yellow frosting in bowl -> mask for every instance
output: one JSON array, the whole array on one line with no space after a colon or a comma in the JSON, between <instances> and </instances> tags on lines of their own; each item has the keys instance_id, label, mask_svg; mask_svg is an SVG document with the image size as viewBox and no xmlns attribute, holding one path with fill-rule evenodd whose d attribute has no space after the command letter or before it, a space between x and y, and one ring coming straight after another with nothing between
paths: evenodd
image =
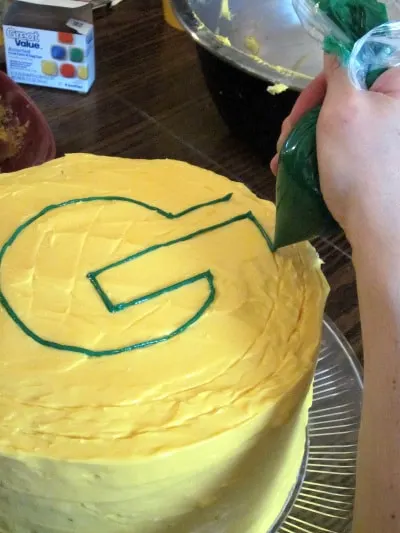
<instances>
[{"instance_id":1,"label":"yellow frosting in bowl","mask_svg":"<svg viewBox=\"0 0 400 533\"><path fill-rule=\"evenodd\" d=\"M175 161L146 161L80 155L73 155L21 172L0 177L0 206L2 211L0 262L0 419L0 532L9 533L72 531L94 533L206 533L217 520L220 533L264 533L277 517L295 482L304 450L309 390L318 349L327 285L320 271L320 260L307 242L271 254L269 246L274 229L275 207L252 194L248 189L206 170Z\"/></svg>"}]
</instances>

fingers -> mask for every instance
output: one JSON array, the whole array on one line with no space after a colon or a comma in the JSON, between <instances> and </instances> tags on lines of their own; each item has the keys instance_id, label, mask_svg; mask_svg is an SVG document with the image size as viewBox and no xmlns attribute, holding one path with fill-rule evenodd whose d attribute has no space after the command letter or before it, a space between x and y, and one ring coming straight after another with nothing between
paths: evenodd
<instances>
[{"instance_id":1,"label":"fingers","mask_svg":"<svg viewBox=\"0 0 400 533\"><path fill-rule=\"evenodd\" d=\"M280 137L277 144L277 151L279 152L285 140L293 127L304 114L321 103L329 96L329 100L338 100L337 104L333 102L333 106L338 105L346 98L356 91L352 86L348 78L346 71L342 69L337 59L333 56L325 55L324 60L324 71L311 82L303 91L298 98L289 116L283 123ZM271 169L274 174L277 172L278 156L275 156L271 162Z\"/></svg>"},{"instance_id":2,"label":"fingers","mask_svg":"<svg viewBox=\"0 0 400 533\"><path fill-rule=\"evenodd\" d=\"M324 99L327 85L325 73L321 73L302 91L295 104L288 118L292 126L292 128L305 113L320 104L321 104Z\"/></svg>"},{"instance_id":3,"label":"fingers","mask_svg":"<svg viewBox=\"0 0 400 533\"><path fill-rule=\"evenodd\" d=\"M325 101L326 103L325 109L340 109L344 102L354 102L353 98L360 92L352 86L345 69L341 67L337 58L329 55L325 55L324 60L324 71L312 81L300 95L297 100L290 114L283 123L280 137L277 144L277 151L279 152L288 135L296 123L306 112ZM395 68L391 68L380 76L373 85L370 91L377 92L400 100L400 67ZM275 155L271 162L271 170L275 175L277 171L279 155Z\"/></svg>"},{"instance_id":4,"label":"fingers","mask_svg":"<svg viewBox=\"0 0 400 533\"><path fill-rule=\"evenodd\" d=\"M400 100L400 67L395 67L397 68L392 68L383 73L375 82L371 87L370 91L381 93L392 97Z\"/></svg>"},{"instance_id":5,"label":"fingers","mask_svg":"<svg viewBox=\"0 0 400 533\"><path fill-rule=\"evenodd\" d=\"M336 56L325 54L324 59L324 73L327 80L327 84L333 85L334 84L344 84L348 80L346 72L342 69L338 60Z\"/></svg>"},{"instance_id":6,"label":"fingers","mask_svg":"<svg viewBox=\"0 0 400 533\"><path fill-rule=\"evenodd\" d=\"M279 152L285 140L289 134L293 127L293 125L291 121L289 115L283 122L281 128L281 132L279 138L277 142L277 152Z\"/></svg>"},{"instance_id":7,"label":"fingers","mask_svg":"<svg viewBox=\"0 0 400 533\"><path fill-rule=\"evenodd\" d=\"M351 94L357 91L351 84L346 71L340 64L338 60L335 56L325 55L324 62L324 71L327 82L327 86L326 97L330 99L334 98L342 100Z\"/></svg>"},{"instance_id":8,"label":"fingers","mask_svg":"<svg viewBox=\"0 0 400 533\"><path fill-rule=\"evenodd\" d=\"M277 147L278 153L282 146L282 145L296 123L305 113L322 102L325 96L326 86L325 74L321 73L302 91L297 99L289 116L283 121L282 126L281 134L278 140Z\"/></svg>"},{"instance_id":9,"label":"fingers","mask_svg":"<svg viewBox=\"0 0 400 533\"><path fill-rule=\"evenodd\" d=\"M278 164L279 156L280 155L276 154L271 161L270 166L270 168L273 174L276 176L278 168Z\"/></svg>"},{"instance_id":10,"label":"fingers","mask_svg":"<svg viewBox=\"0 0 400 533\"><path fill-rule=\"evenodd\" d=\"M313 80L310 83L300 94L289 116L285 119L283 123L280 137L277 144L277 148L278 152L293 127L304 114L322 102L325 96L326 88L326 79L324 73L322 73Z\"/></svg>"},{"instance_id":11,"label":"fingers","mask_svg":"<svg viewBox=\"0 0 400 533\"><path fill-rule=\"evenodd\" d=\"M283 122L280 136L277 143L277 152L279 152L282 146L293 127L297 122L305 113L321 103L325 97L326 87L326 79L324 73L321 73L301 92L290 114ZM271 170L275 175L277 171L278 159L278 155L276 155L271 162Z\"/></svg>"},{"instance_id":12,"label":"fingers","mask_svg":"<svg viewBox=\"0 0 400 533\"><path fill-rule=\"evenodd\" d=\"M326 92L329 99L333 96L342 100L353 93L357 91L351 84L346 72L340 65L337 59L333 56L326 55L324 62L324 73L326 78L327 86ZM400 67L395 67L387 70L377 79L370 89L370 91L380 93L400 100Z\"/></svg>"}]
</instances>

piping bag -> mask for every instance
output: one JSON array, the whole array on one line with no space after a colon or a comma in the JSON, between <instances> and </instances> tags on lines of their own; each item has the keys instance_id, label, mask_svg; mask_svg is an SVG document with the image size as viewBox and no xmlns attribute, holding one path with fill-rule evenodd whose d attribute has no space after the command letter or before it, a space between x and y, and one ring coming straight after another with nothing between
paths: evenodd
<instances>
[{"instance_id":1,"label":"piping bag","mask_svg":"<svg viewBox=\"0 0 400 533\"><path fill-rule=\"evenodd\" d=\"M389 22L388 7L377 0L292 0L295 10L302 24L310 35L321 42L325 52L336 56L341 64L346 69L351 82L357 89L368 90L379 76L388 68L400 65L400 22ZM317 159L316 138L316 128L320 107L316 107L304 115L295 126L282 146L279 157L276 188L276 225L274 241L274 249L311 239L317 236L337 233L341 229L328 210L321 193Z\"/></svg>"}]
</instances>

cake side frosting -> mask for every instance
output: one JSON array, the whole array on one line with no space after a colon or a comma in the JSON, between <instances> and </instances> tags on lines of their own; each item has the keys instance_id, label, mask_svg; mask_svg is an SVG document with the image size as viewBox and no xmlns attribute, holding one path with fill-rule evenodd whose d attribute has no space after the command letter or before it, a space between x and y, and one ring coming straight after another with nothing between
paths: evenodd
<instances>
[{"instance_id":1,"label":"cake side frosting","mask_svg":"<svg viewBox=\"0 0 400 533\"><path fill-rule=\"evenodd\" d=\"M272 254L269 247L274 228L275 207L259 199L240 183L235 183L205 170L175 161L140 161L73 154L40 167L1 177L0 202L3 206L0 228L0 364L0 467L4 487L0 487L0 518L4 496L17 498L12 508L18 509L24 500L25 516L11 513L7 503L3 511L15 525L2 527L6 533L26 533L18 521L40 525L38 532L86 530L90 533L159 533L151 514L156 507L161 525L198 509L212 509L221 485L234 486L232 473L264 433L272 448L293 424L287 454L273 461L291 465L292 476L277 468L265 493L274 494L280 485L269 514L261 513L262 528L279 512L296 478L302 456L305 433L308 404L307 395L315 365L327 288L316 252L306 242ZM268 463L268 446L259 459ZM231 520L226 533L236 533ZM52 504L47 498L51 486Z\"/></svg>"}]
</instances>

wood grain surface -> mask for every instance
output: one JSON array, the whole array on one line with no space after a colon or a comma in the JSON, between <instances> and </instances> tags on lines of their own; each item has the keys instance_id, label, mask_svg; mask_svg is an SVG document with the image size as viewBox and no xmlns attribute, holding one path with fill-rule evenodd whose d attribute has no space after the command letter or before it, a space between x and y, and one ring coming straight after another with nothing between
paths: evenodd
<instances>
[{"instance_id":1,"label":"wood grain surface","mask_svg":"<svg viewBox=\"0 0 400 533\"><path fill-rule=\"evenodd\" d=\"M164 22L161 10L161 0L126 0L108 14L97 14L96 22L97 79L91 93L86 96L41 88L28 88L28 92L44 113L55 135L59 155L70 152L87 152L136 158L175 158L190 162L244 182L261 197L274 200L275 181L267 166L243 144L232 136L217 112L207 90L199 67L195 45L188 36L167 26ZM350 248L343 235L332 239L318 239L314 242L325 264L323 268L331 287L327 313L349 340L358 357L362 359L361 337L354 271L352 265Z\"/></svg>"}]
</instances>

